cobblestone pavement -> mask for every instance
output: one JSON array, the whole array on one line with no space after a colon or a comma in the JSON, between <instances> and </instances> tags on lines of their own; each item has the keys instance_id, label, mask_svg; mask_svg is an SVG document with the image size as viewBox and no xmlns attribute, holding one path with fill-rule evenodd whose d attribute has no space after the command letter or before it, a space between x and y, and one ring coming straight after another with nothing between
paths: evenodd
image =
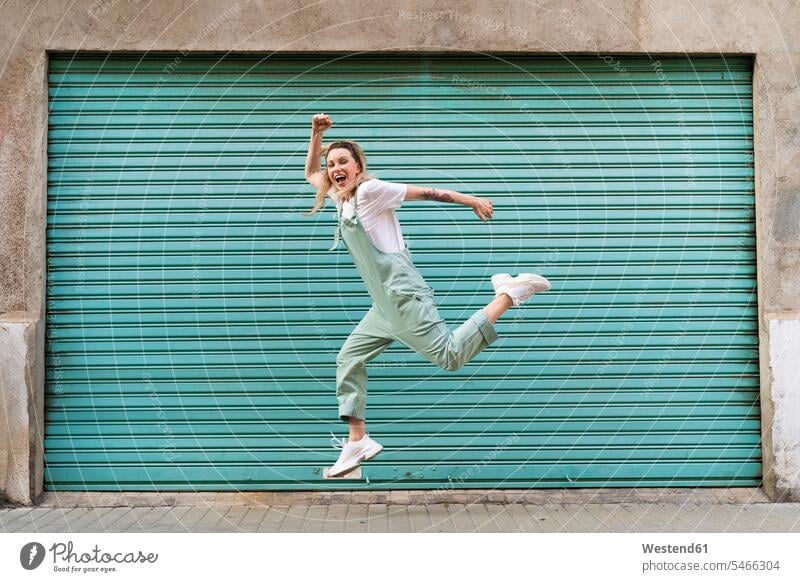
<instances>
[{"instance_id":1,"label":"cobblestone pavement","mask_svg":"<svg viewBox=\"0 0 800 582\"><path fill-rule=\"evenodd\" d=\"M620 503L432 503L428 504L346 503L274 505L222 503L204 503L194 500L192 504L160 506L81 506L65 507L43 506L0 509L0 532L130 532L495 532L800 532L800 503Z\"/></svg>"}]
</instances>

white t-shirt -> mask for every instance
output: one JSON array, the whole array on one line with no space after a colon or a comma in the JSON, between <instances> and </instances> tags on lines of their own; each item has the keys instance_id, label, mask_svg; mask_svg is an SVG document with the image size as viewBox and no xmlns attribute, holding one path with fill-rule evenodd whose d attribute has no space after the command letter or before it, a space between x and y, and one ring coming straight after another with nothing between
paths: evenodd
<instances>
[{"instance_id":1,"label":"white t-shirt","mask_svg":"<svg viewBox=\"0 0 800 582\"><path fill-rule=\"evenodd\" d=\"M406 184L389 182L378 179L370 179L359 185L356 191L356 195L358 199L358 218L374 246L383 252L400 252L405 248L405 244L398 219L395 210L401 207L406 195L407 188ZM342 208L336 211L346 218L353 218L353 198L342 204ZM328 194L334 201L332 188Z\"/></svg>"}]
</instances>

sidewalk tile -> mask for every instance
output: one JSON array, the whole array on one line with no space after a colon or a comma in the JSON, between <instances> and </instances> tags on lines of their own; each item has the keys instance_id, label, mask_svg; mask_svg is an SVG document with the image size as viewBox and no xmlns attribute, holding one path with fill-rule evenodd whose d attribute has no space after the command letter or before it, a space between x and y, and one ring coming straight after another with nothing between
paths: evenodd
<instances>
[{"instance_id":1,"label":"sidewalk tile","mask_svg":"<svg viewBox=\"0 0 800 582\"><path fill-rule=\"evenodd\" d=\"M368 511L368 507L363 505L348 505L348 512L345 527L345 532L367 532Z\"/></svg>"},{"instance_id":2,"label":"sidewalk tile","mask_svg":"<svg viewBox=\"0 0 800 582\"><path fill-rule=\"evenodd\" d=\"M373 503L368 506L368 513L367 530L372 533L386 533L390 532L389 521L388 506L384 503Z\"/></svg>"},{"instance_id":3,"label":"sidewalk tile","mask_svg":"<svg viewBox=\"0 0 800 582\"><path fill-rule=\"evenodd\" d=\"M349 505L345 504L337 504L328 505L329 509L322 531L327 532L342 532L346 531L346 522Z\"/></svg>"},{"instance_id":4,"label":"sidewalk tile","mask_svg":"<svg viewBox=\"0 0 800 582\"><path fill-rule=\"evenodd\" d=\"M285 518L279 530L282 533L293 533L302 531L304 519L308 512L309 506L290 506L287 511Z\"/></svg>"},{"instance_id":5,"label":"sidewalk tile","mask_svg":"<svg viewBox=\"0 0 800 582\"><path fill-rule=\"evenodd\" d=\"M271 506L264 516L256 531L261 532L275 533L280 531L281 526L286 518L289 508L288 506L284 506Z\"/></svg>"},{"instance_id":6,"label":"sidewalk tile","mask_svg":"<svg viewBox=\"0 0 800 582\"><path fill-rule=\"evenodd\" d=\"M468 513L475 523L477 532L485 533L498 532L500 531L496 524L487 510L486 505L481 503L467 505L466 508Z\"/></svg>"},{"instance_id":7,"label":"sidewalk tile","mask_svg":"<svg viewBox=\"0 0 800 582\"><path fill-rule=\"evenodd\" d=\"M302 532L311 533L323 531L325 521L330 509L330 505L311 505L305 517L302 529Z\"/></svg>"}]
</instances>

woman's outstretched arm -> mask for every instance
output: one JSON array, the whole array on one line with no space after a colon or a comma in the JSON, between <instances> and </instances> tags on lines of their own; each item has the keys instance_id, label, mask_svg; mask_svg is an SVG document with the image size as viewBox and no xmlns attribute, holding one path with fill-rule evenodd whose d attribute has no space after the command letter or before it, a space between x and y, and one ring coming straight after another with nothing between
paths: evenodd
<instances>
[{"instance_id":1,"label":"woman's outstretched arm","mask_svg":"<svg viewBox=\"0 0 800 582\"><path fill-rule=\"evenodd\" d=\"M324 131L333 125L328 115L322 114L317 114L312 117L312 127L311 134L305 167L305 179L319 189L322 172L320 168L320 152Z\"/></svg>"},{"instance_id":2,"label":"woman's outstretched arm","mask_svg":"<svg viewBox=\"0 0 800 582\"><path fill-rule=\"evenodd\" d=\"M426 200L466 205L473 209L476 215L484 222L488 221L493 215L492 201L475 196L464 194L448 189L442 189L431 187L426 187L407 185L406 200Z\"/></svg>"}]
</instances>

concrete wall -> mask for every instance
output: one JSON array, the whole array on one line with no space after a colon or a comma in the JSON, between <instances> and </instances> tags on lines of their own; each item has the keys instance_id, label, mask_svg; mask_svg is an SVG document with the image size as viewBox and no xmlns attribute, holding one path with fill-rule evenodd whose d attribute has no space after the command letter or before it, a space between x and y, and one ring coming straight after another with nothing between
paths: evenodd
<instances>
[{"instance_id":1,"label":"concrete wall","mask_svg":"<svg viewBox=\"0 0 800 582\"><path fill-rule=\"evenodd\" d=\"M4 497L10 501L26 502L37 498L42 493L43 451L42 437L44 429L42 414L43 400L42 377L37 377L36 365L43 367L42 358L34 355L44 349L43 335L37 339L36 332L40 327L25 319L23 314L5 314L4 321L0 321L0 408L0 420L3 430L0 434L0 486L0 502Z\"/></svg>"},{"instance_id":2,"label":"concrete wall","mask_svg":"<svg viewBox=\"0 0 800 582\"><path fill-rule=\"evenodd\" d=\"M800 194L800 94L797 76L800 69L800 5L794 0L611 0L387 1L330 0L326 2L261 0L139 2L132 0L77 0L73 2L9 0L0 9L0 53L3 57L0 84L0 319L7 331L0 345L0 365L4 406L11 416L0 419L0 485L10 500L31 504L41 489L41 444L34 421L42 419L45 258L44 251L46 145L46 50L189 51L448 51L616 54L755 54L758 283L765 489L773 499L800 499L800 418L798 404L800 392Z\"/></svg>"}]
</instances>

